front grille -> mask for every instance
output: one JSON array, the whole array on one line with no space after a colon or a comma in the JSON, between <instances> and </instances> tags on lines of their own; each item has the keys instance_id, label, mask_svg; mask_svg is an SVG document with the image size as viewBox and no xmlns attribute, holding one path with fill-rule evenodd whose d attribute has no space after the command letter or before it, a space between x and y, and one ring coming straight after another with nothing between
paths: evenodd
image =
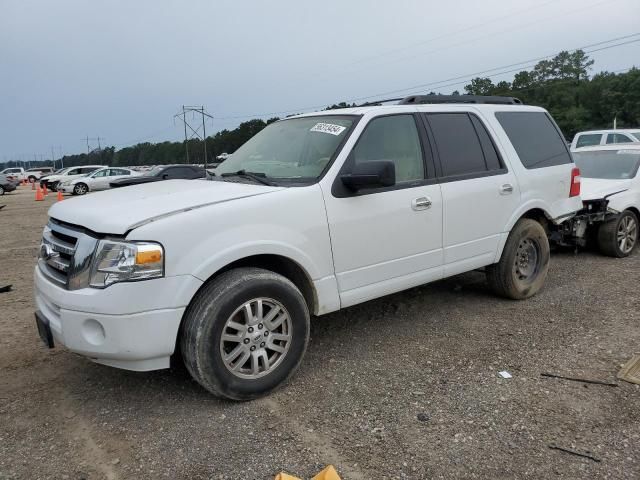
<instances>
[{"instance_id":1,"label":"front grille","mask_svg":"<svg viewBox=\"0 0 640 480\"><path fill-rule=\"evenodd\" d=\"M75 289L82 288L87 285L91 260L97 242L97 238L80 229L64 225L52 218L44 230L38 263L40 270L54 283L66 289Z\"/></svg>"}]
</instances>

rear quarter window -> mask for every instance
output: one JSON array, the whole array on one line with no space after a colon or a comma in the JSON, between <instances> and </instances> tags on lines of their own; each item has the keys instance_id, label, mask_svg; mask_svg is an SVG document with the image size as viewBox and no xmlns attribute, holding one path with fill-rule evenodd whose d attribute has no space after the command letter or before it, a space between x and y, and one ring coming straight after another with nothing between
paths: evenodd
<instances>
[{"instance_id":1,"label":"rear quarter window","mask_svg":"<svg viewBox=\"0 0 640 480\"><path fill-rule=\"evenodd\" d=\"M573 163L564 140L559 130L548 114L544 112L497 112L496 117L504 130L516 151L524 167L528 169L542 168Z\"/></svg>"}]
</instances>

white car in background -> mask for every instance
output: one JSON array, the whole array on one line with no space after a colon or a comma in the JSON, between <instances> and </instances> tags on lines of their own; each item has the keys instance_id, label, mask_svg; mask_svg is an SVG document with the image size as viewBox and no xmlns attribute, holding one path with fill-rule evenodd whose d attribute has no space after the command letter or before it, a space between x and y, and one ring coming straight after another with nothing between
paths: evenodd
<instances>
[{"instance_id":1,"label":"white car in background","mask_svg":"<svg viewBox=\"0 0 640 480\"><path fill-rule=\"evenodd\" d=\"M573 158L581 173L581 196L585 209L579 213L574 221L581 222L587 233L590 229L594 234L601 252L606 255L617 257L625 257L632 253L638 241L640 220L640 176L638 172L640 164L640 144L629 144L591 147L583 148L572 154Z\"/></svg>"},{"instance_id":2,"label":"white car in background","mask_svg":"<svg viewBox=\"0 0 640 480\"><path fill-rule=\"evenodd\" d=\"M571 151L587 147L602 145L611 145L629 143L636 143L640 142L640 127L633 129L622 129L600 130L578 132L574 137L570 147Z\"/></svg>"},{"instance_id":3,"label":"white car in background","mask_svg":"<svg viewBox=\"0 0 640 480\"><path fill-rule=\"evenodd\" d=\"M86 175L74 178L58 184L58 190L75 195L83 195L90 191L106 190L110 188L110 182L117 179L140 175L142 174L129 168L113 167L107 167L95 171Z\"/></svg>"},{"instance_id":4,"label":"white car in background","mask_svg":"<svg viewBox=\"0 0 640 480\"><path fill-rule=\"evenodd\" d=\"M40 185L45 186L52 191L56 191L59 183L66 182L71 180L91 173L106 166L102 165L85 165L83 166L68 167L59 170L50 175L41 176Z\"/></svg>"}]
</instances>

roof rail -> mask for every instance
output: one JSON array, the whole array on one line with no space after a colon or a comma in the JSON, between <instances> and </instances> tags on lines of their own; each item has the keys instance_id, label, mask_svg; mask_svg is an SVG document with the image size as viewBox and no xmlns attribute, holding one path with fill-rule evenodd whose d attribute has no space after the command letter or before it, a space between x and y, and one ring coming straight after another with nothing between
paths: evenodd
<instances>
[{"instance_id":1,"label":"roof rail","mask_svg":"<svg viewBox=\"0 0 640 480\"><path fill-rule=\"evenodd\" d=\"M398 105L415 104L432 104L455 103L493 104L514 104L521 105L523 102L519 99L515 97L487 96L477 95L416 95L406 97L399 102Z\"/></svg>"}]
</instances>

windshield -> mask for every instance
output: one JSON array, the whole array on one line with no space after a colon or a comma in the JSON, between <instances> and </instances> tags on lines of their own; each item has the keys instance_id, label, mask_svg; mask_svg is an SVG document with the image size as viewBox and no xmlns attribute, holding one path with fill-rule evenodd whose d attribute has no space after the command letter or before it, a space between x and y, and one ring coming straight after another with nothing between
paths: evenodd
<instances>
[{"instance_id":1,"label":"windshield","mask_svg":"<svg viewBox=\"0 0 640 480\"><path fill-rule=\"evenodd\" d=\"M347 136L355 117L334 115L287 119L270 124L244 144L215 170L216 175L241 171L263 174L270 178L283 179L315 179L320 176L343 140Z\"/></svg>"},{"instance_id":2,"label":"windshield","mask_svg":"<svg viewBox=\"0 0 640 480\"><path fill-rule=\"evenodd\" d=\"M640 131L634 131L629 133L632 135L638 141L640 141Z\"/></svg>"},{"instance_id":3,"label":"windshield","mask_svg":"<svg viewBox=\"0 0 640 480\"><path fill-rule=\"evenodd\" d=\"M637 172L640 161L640 150L610 150L606 151L578 152L573 153L573 157L576 164L580 170L580 175L585 178L608 179L625 179L634 178Z\"/></svg>"},{"instance_id":4,"label":"windshield","mask_svg":"<svg viewBox=\"0 0 640 480\"><path fill-rule=\"evenodd\" d=\"M158 166L154 167L142 175L146 176L155 176L166 167L164 166Z\"/></svg>"}]
</instances>

